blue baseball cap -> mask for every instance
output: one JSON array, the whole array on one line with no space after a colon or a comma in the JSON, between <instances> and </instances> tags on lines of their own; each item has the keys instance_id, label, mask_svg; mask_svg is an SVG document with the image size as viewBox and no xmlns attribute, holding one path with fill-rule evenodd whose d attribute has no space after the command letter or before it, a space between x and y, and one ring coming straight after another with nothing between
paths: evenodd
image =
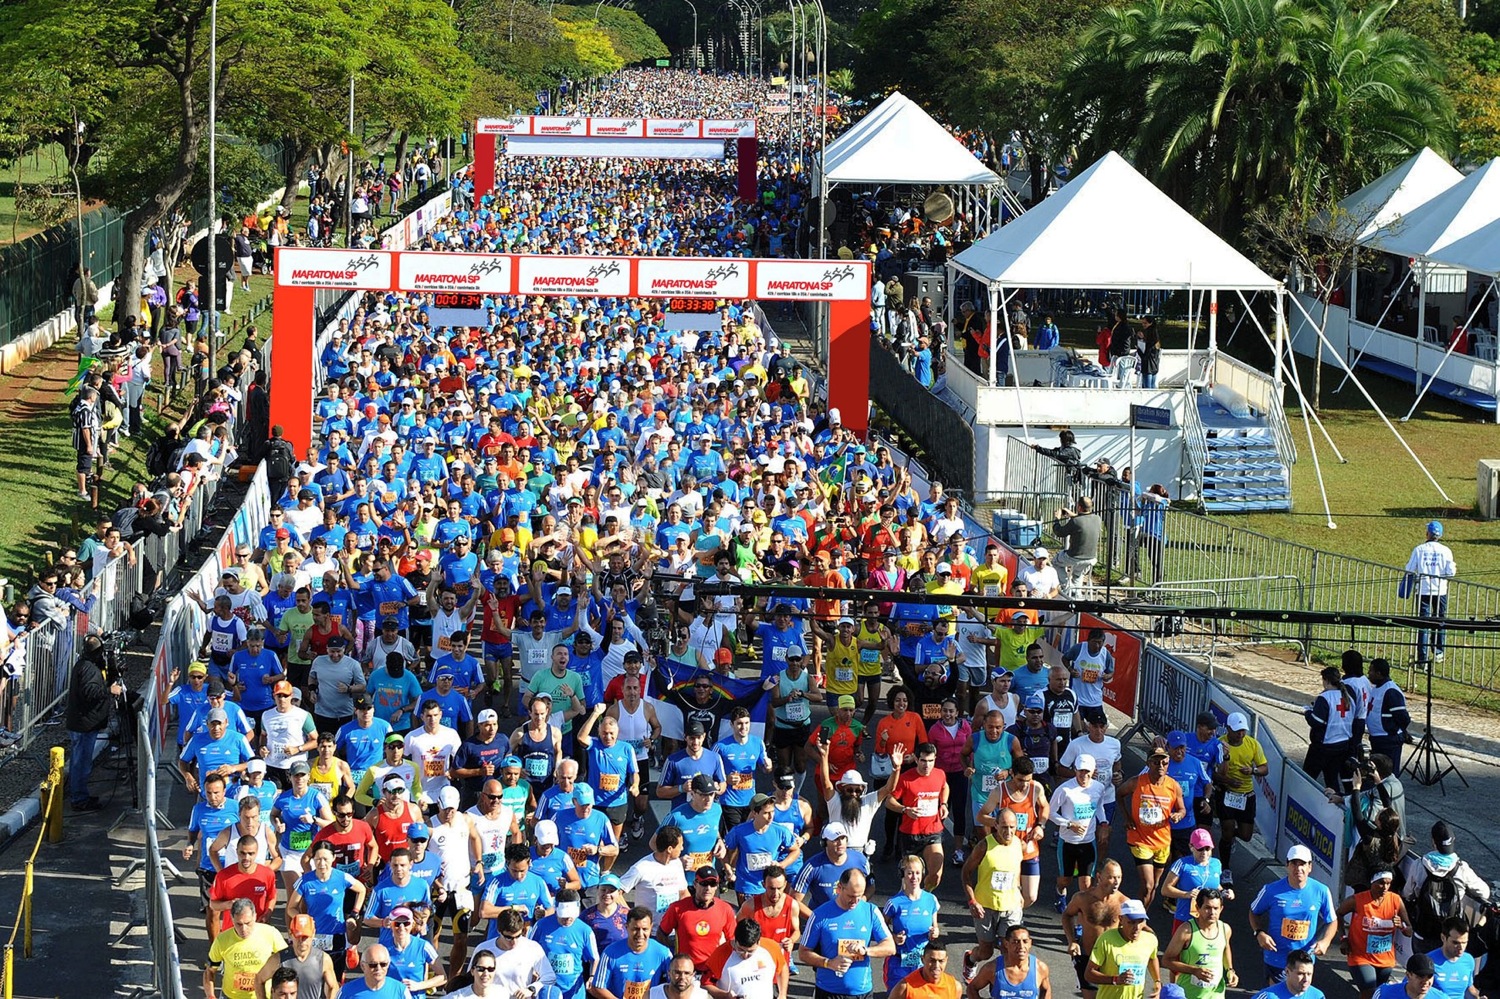
<instances>
[{"instance_id":1,"label":"blue baseball cap","mask_svg":"<svg viewBox=\"0 0 1500 999\"><path fill-rule=\"evenodd\" d=\"M1025 709L1032 709L1043 710L1045 707L1045 699L1044 694L1040 691L1034 691L1026 698L1025 705Z\"/></svg>"},{"instance_id":2,"label":"blue baseball cap","mask_svg":"<svg viewBox=\"0 0 1500 999\"><path fill-rule=\"evenodd\" d=\"M617 890L623 890L621 882L617 875L610 873L605 873L598 879L597 886L602 887L608 887Z\"/></svg>"},{"instance_id":3,"label":"blue baseball cap","mask_svg":"<svg viewBox=\"0 0 1500 999\"><path fill-rule=\"evenodd\" d=\"M1435 520L1427 523L1426 528L1426 532L1433 537L1442 537L1444 533L1444 529L1441 522Z\"/></svg>"},{"instance_id":4,"label":"blue baseball cap","mask_svg":"<svg viewBox=\"0 0 1500 999\"><path fill-rule=\"evenodd\" d=\"M430 839L430 829L424 822L415 822L407 826L407 835L409 840L426 840Z\"/></svg>"},{"instance_id":5,"label":"blue baseball cap","mask_svg":"<svg viewBox=\"0 0 1500 999\"><path fill-rule=\"evenodd\" d=\"M589 784L579 782L575 784L573 794L573 801L574 805L593 805L595 798L593 789Z\"/></svg>"},{"instance_id":6,"label":"blue baseball cap","mask_svg":"<svg viewBox=\"0 0 1500 999\"><path fill-rule=\"evenodd\" d=\"M504 768L511 768L509 767L519 768L523 767L523 761L518 755L509 755L503 759L501 766Z\"/></svg>"},{"instance_id":7,"label":"blue baseball cap","mask_svg":"<svg viewBox=\"0 0 1500 999\"><path fill-rule=\"evenodd\" d=\"M1186 732L1179 730L1174 730L1167 735L1166 740L1168 748L1186 748L1189 744L1188 736Z\"/></svg>"}]
</instances>

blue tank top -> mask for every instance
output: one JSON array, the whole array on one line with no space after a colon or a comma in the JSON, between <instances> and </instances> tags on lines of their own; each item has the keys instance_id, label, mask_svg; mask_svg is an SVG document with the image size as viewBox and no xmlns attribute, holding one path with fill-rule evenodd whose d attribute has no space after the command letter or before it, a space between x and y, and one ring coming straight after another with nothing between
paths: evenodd
<instances>
[{"instance_id":1,"label":"blue tank top","mask_svg":"<svg viewBox=\"0 0 1500 999\"><path fill-rule=\"evenodd\" d=\"M773 822L786 828L795 835L800 836L805 828L805 823L800 808L800 798L794 798L788 808L775 807L773 814ZM792 865L784 865L788 877L789 883L795 880L796 873L800 871L804 862L800 854L798 858Z\"/></svg>"},{"instance_id":2,"label":"blue tank top","mask_svg":"<svg viewBox=\"0 0 1500 999\"><path fill-rule=\"evenodd\" d=\"M520 745L523 773L528 782L539 789L550 782L555 761L555 753L549 725L546 736L539 740L533 740L529 735L528 726L523 726Z\"/></svg>"},{"instance_id":3,"label":"blue tank top","mask_svg":"<svg viewBox=\"0 0 1500 999\"><path fill-rule=\"evenodd\" d=\"M982 805L989 794L1001 781L1000 774L1012 769L1011 738L1009 732L1003 732L999 740L992 742L982 731L975 734L975 749L971 760L975 771L970 783L971 797L975 805Z\"/></svg>"},{"instance_id":4,"label":"blue tank top","mask_svg":"<svg viewBox=\"0 0 1500 999\"><path fill-rule=\"evenodd\" d=\"M992 999L1037 999L1038 992L1037 971L1037 957L1029 954L1029 963L1027 975L1020 984L1013 984L1008 980L1002 958L998 958L991 990Z\"/></svg>"}]
</instances>

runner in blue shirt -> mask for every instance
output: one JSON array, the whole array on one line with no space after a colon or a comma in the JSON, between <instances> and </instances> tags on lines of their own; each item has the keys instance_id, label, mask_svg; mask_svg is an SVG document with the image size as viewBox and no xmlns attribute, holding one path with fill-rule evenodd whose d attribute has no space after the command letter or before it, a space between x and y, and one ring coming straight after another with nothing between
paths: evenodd
<instances>
[{"instance_id":1,"label":"runner in blue shirt","mask_svg":"<svg viewBox=\"0 0 1500 999\"><path fill-rule=\"evenodd\" d=\"M596 704L576 735L579 745L585 748L588 771L588 786L592 788L595 808L607 815L615 841L619 839L631 799L637 794L640 776L634 748L631 744L619 741L619 724L616 718L604 715L607 705L602 702ZM593 733L596 724L599 730L597 736Z\"/></svg>"},{"instance_id":2,"label":"runner in blue shirt","mask_svg":"<svg viewBox=\"0 0 1500 999\"><path fill-rule=\"evenodd\" d=\"M703 723L695 718L686 722L684 729L685 748L672 753L665 762L657 789L657 797L671 799L687 794L695 778L702 775L708 782L708 793L717 794L727 784L724 760L718 753L704 748L706 733Z\"/></svg>"},{"instance_id":3,"label":"runner in blue shirt","mask_svg":"<svg viewBox=\"0 0 1500 999\"><path fill-rule=\"evenodd\" d=\"M524 911L528 925L554 910L553 896L548 883L531 868L531 849L524 844L511 843L506 845L504 852L505 869L490 878L484 887L478 917L491 921L487 939L492 939L499 933L497 917L504 909L515 908Z\"/></svg>"},{"instance_id":4,"label":"runner in blue shirt","mask_svg":"<svg viewBox=\"0 0 1500 999\"><path fill-rule=\"evenodd\" d=\"M323 792L311 787L309 776L309 764L305 761L296 761L289 769L291 786L276 797L271 813L272 824L279 832L279 844L283 857L282 873L289 889L293 887L302 871L301 861L303 852L310 847L313 837L319 829L334 822L329 799Z\"/></svg>"},{"instance_id":5,"label":"runner in blue shirt","mask_svg":"<svg viewBox=\"0 0 1500 999\"><path fill-rule=\"evenodd\" d=\"M774 799L763 793L754 795L747 806L748 819L730 829L724 839L724 862L742 902L748 897L764 893L763 874L765 869L774 865L785 867L801 857L797 836L784 826L774 822Z\"/></svg>"},{"instance_id":6,"label":"runner in blue shirt","mask_svg":"<svg viewBox=\"0 0 1500 999\"><path fill-rule=\"evenodd\" d=\"M540 919L531 931L531 937L542 947L557 978L556 984L562 999L579 999L583 996L588 977L592 973L600 958L594 934L588 925L581 921L581 905L578 892L572 889L561 889L556 896L556 911Z\"/></svg>"},{"instance_id":7,"label":"runner in blue shirt","mask_svg":"<svg viewBox=\"0 0 1500 999\"><path fill-rule=\"evenodd\" d=\"M381 761L386 737L392 733L390 723L375 716L374 705L368 696L361 694L354 698L354 719L344 724L336 733L336 753L349 764L353 781L358 786L366 770Z\"/></svg>"},{"instance_id":8,"label":"runner in blue shirt","mask_svg":"<svg viewBox=\"0 0 1500 999\"><path fill-rule=\"evenodd\" d=\"M1173 731L1166 736L1169 759L1167 775L1176 780L1181 788L1187 810L1182 818L1172 823L1172 856L1184 856L1189 849L1188 838L1195 828L1210 819L1208 811L1208 798L1212 790L1211 775L1200 758L1191 754L1188 745L1191 737L1184 731Z\"/></svg>"},{"instance_id":9,"label":"runner in blue shirt","mask_svg":"<svg viewBox=\"0 0 1500 999\"><path fill-rule=\"evenodd\" d=\"M1383 984L1375 990L1373 999L1424 999L1433 987L1436 972L1435 963L1431 957L1422 953L1415 953L1405 963L1406 975L1404 981L1390 982Z\"/></svg>"},{"instance_id":10,"label":"runner in blue shirt","mask_svg":"<svg viewBox=\"0 0 1500 999\"><path fill-rule=\"evenodd\" d=\"M208 849L223 830L235 824L239 817L238 807L227 802L225 780L222 776L211 775L205 778L202 799L194 803L188 826L188 841L182 852L183 860L191 860L197 853L202 910L205 914L210 933L217 932L220 917L209 909L209 892L217 873Z\"/></svg>"},{"instance_id":11,"label":"runner in blue shirt","mask_svg":"<svg viewBox=\"0 0 1500 999\"><path fill-rule=\"evenodd\" d=\"M243 771L246 765L255 755L244 736L236 732L227 731L227 713L222 709L211 709L206 718L207 731L191 737L181 754L177 763L190 793L199 791L200 783L210 775L217 775L227 779Z\"/></svg>"},{"instance_id":12,"label":"runner in blue shirt","mask_svg":"<svg viewBox=\"0 0 1500 999\"><path fill-rule=\"evenodd\" d=\"M778 675L785 670L787 649L795 647L807 648L802 623L793 621L791 605L780 601L772 608L772 621L760 623L753 628L754 637L761 641L763 650L760 679L764 680ZM752 611L752 623L755 615Z\"/></svg>"},{"instance_id":13,"label":"runner in blue shirt","mask_svg":"<svg viewBox=\"0 0 1500 999\"><path fill-rule=\"evenodd\" d=\"M1294 951L1306 950L1311 958L1326 952L1339 928L1330 892L1326 886L1310 878L1312 855L1306 846L1299 844L1292 846L1287 855L1287 877L1262 888L1250 906L1250 922L1263 953L1267 985L1276 984L1285 973L1288 956Z\"/></svg>"},{"instance_id":14,"label":"runner in blue shirt","mask_svg":"<svg viewBox=\"0 0 1500 999\"><path fill-rule=\"evenodd\" d=\"M679 829L683 837L682 858L688 884L692 885L697 868L712 862L721 838L722 808L715 799L715 792L707 777L701 774L693 779L688 800L675 808L660 822L661 827L671 826Z\"/></svg>"},{"instance_id":15,"label":"runner in blue shirt","mask_svg":"<svg viewBox=\"0 0 1500 999\"><path fill-rule=\"evenodd\" d=\"M1193 894L1200 889L1216 889L1222 887L1222 862L1213 856L1213 835L1206 829L1193 829L1189 838L1190 854L1176 859L1168 869L1162 883L1162 894L1164 898L1176 899L1174 914L1175 926L1193 918ZM1224 889L1227 899L1233 900L1233 889Z\"/></svg>"},{"instance_id":16,"label":"runner in blue shirt","mask_svg":"<svg viewBox=\"0 0 1500 999\"><path fill-rule=\"evenodd\" d=\"M583 885L589 887L597 884L601 874L600 859L607 856L618 856L619 848L612 822L604 813L594 807L594 795L591 786L581 782L575 784L573 795L574 809L557 814L554 819L558 827L560 847L569 853L578 869Z\"/></svg>"},{"instance_id":17,"label":"runner in blue shirt","mask_svg":"<svg viewBox=\"0 0 1500 999\"><path fill-rule=\"evenodd\" d=\"M1432 999L1475 999L1479 993L1472 987L1479 969L1475 957L1467 951L1470 932L1469 924L1463 917L1455 916L1444 920L1442 927L1442 946L1427 953L1434 966L1433 989L1442 994Z\"/></svg>"},{"instance_id":18,"label":"runner in blue shirt","mask_svg":"<svg viewBox=\"0 0 1500 999\"><path fill-rule=\"evenodd\" d=\"M297 880L288 902L289 910L304 912L313 918L317 944L331 954L340 954L344 951L347 926L345 913L362 911L368 889L358 879L334 867L335 849L332 843L319 840L310 850L312 869Z\"/></svg>"},{"instance_id":19,"label":"runner in blue shirt","mask_svg":"<svg viewBox=\"0 0 1500 999\"><path fill-rule=\"evenodd\" d=\"M438 672L434 667L435 686L422 692L420 699L421 703L433 702L437 704L442 712L441 724L458 732L461 737L466 738L472 734L473 716L470 703L466 696L455 688L454 683L455 674L451 671Z\"/></svg>"},{"instance_id":20,"label":"runner in blue shirt","mask_svg":"<svg viewBox=\"0 0 1500 999\"><path fill-rule=\"evenodd\" d=\"M771 771L771 762L764 743L760 737L751 733L751 721L749 709L738 705L729 714L733 734L714 745L714 751L722 760L727 787L720 799L724 814L726 829L739 825L746 818L746 809L755 793L757 770Z\"/></svg>"},{"instance_id":21,"label":"runner in blue shirt","mask_svg":"<svg viewBox=\"0 0 1500 999\"><path fill-rule=\"evenodd\" d=\"M428 884L412 877L412 864L411 851L406 847L397 847L391 851L389 859L382 871L380 879L370 894L363 915L363 926L381 930L396 909L403 906L431 908L431 898Z\"/></svg>"},{"instance_id":22,"label":"runner in blue shirt","mask_svg":"<svg viewBox=\"0 0 1500 999\"><path fill-rule=\"evenodd\" d=\"M229 664L230 681L239 687L239 702L244 711L255 717L274 705L272 688L277 680L284 678L284 670L277 653L266 647L264 630L258 627L247 630L246 645L234 653Z\"/></svg>"},{"instance_id":23,"label":"runner in blue shirt","mask_svg":"<svg viewBox=\"0 0 1500 999\"><path fill-rule=\"evenodd\" d=\"M848 831L842 822L834 821L825 825L822 831L824 851L808 859L801 871L793 888L793 898L813 909L834 900L840 880L847 871L856 870L868 875L869 870L867 858L863 851L848 850Z\"/></svg>"},{"instance_id":24,"label":"runner in blue shirt","mask_svg":"<svg viewBox=\"0 0 1500 999\"><path fill-rule=\"evenodd\" d=\"M862 871L850 870L841 875L833 900L817 908L804 929L797 961L815 968L815 984L820 993L836 996L864 996L874 991L871 959L895 956L896 946L883 918L873 904L864 900L866 876Z\"/></svg>"},{"instance_id":25,"label":"runner in blue shirt","mask_svg":"<svg viewBox=\"0 0 1500 999\"><path fill-rule=\"evenodd\" d=\"M652 937L653 921L650 911L640 906L630 910L626 922L626 939L610 945L603 950L590 983L591 990L599 990L599 999L645 999L651 989L664 982L672 955L665 945Z\"/></svg>"},{"instance_id":26,"label":"runner in blue shirt","mask_svg":"<svg viewBox=\"0 0 1500 999\"><path fill-rule=\"evenodd\" d=\"M1320 990L1312 985L1314 962L1313 956L1309 951L1298 949L1287 954L1284 970L1284 978L1257 994L1253 999L1326 999L1325 994Z\"/></svg>"},{"instance_id":27,"label":"runner in blue shirt","mask_svg":"<svg viewBox=\"0 0 1500 999\"><path fill-rule=\"evenodd\" d=\"M921 965L923 951L937 926L939 904L935 896L921 887L926 865L917 857L907 857L901 864L901 891L893 895L881 912L894 939L898 939L895 955L886 961L884 967L884 987L889 989Z\"/></svg>"}]
</instances>

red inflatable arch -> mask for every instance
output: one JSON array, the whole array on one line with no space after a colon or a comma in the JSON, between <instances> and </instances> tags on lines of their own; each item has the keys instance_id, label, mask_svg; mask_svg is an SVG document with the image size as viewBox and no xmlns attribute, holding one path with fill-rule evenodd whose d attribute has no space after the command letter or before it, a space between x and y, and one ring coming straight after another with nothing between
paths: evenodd
<instances>
[{"instance_id":1,"label":"red inflatable arch","mask_svg":"<svg viewBox=\"0 0 1500 999\"><path fill-rule=\"evenodd\" d=\"M670 298L691 297L734 300L820 301L830 303L828 406L840 408L844 426L863 436L868 428L871 265L865 261L663 257L583 257L540 255L472 254L410 251L283 248L276 251L271 396L271 416L299 454L313 438L312 387L316 363L315 292L320 289L432 293L462 291L493 295Z\"/></svg>"}]
</instances>

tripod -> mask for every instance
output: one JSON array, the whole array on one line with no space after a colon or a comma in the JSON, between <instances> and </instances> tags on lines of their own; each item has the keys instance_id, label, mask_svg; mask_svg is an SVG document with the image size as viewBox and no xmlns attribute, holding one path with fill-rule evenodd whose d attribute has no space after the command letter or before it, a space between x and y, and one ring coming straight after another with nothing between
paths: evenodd
<instances>
[{"instance_id":1,"label":"tripod","mask_svg":"<svg viewBox=\"0 0 1500 999\"><path fill-rule=\"evenodd\" d=\"M1428 658L1420 661L1426 672L1425 699L1425 730L1423 736L1416 744L1402 772L1408 774L1418 783L1426 787L1437 785L1446 797L1446 789L1443 783L1445 776L1451 773L1459 779L1465 787L1470 787L1450 756L1434 735L1432 725L1432 660Z\"/></svg>"}]
</instances>

